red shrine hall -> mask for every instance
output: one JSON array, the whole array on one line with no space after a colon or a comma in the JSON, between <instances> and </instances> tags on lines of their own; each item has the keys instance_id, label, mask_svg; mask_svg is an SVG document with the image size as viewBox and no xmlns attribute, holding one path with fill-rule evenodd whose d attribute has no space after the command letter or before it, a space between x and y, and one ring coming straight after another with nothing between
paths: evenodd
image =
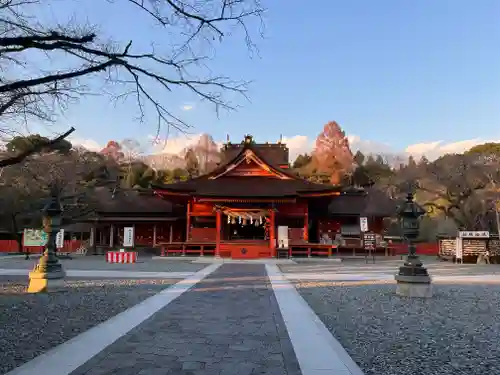
<instances>
[{"instance_id":1,"label":"red shrine hall","mask_svg":"<svg viewBox=\"0 0 500 375\"><path fill-rule=\"evenodd\" d=\"M330 256L332 252L332 244L320 243L320 224L328 219L328 208L332 200L340 196L350 195L355 200L362 197L359 193L351 193L335 186L313 183L299 177L289 170L289 151L285 144L256 144L250 135L240 144L225 143L222 150L222 160L217 169L210 173L187 181L153 187L154 194L185 210L185 217L175 226L183 232L177 235L184 240L177 242L158 243L162 248L162 255L207 255L236 258L263 258L280 256L283 252L288 256Z\"/></svg>"}]
</instances>

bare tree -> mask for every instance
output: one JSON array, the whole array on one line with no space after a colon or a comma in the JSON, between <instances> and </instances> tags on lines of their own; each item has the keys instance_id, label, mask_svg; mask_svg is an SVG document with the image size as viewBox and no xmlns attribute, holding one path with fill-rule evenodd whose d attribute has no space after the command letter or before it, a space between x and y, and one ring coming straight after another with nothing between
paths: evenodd
<instances>
[{"instance_id":1,"label":"bare tree","mask_svg":"<svg viewBox=\"0 0 500 375\"><path fill-rule=\"evenodd\" d=\"M64 21L56 21L52 24L38 22L38 13L56 0L0 0L0 67L2 74L0 81L0 118L2 125L0 131L3 137L9 137L18 130L12 124L27 125L30 120L49 122L55 121L62 110L73 104L84 95L93 93L92 86L97 78L104 87L99 89L114 99L124 101L133 100L138 107L138 120L145 120L148 112L155 114L158 131L164 125L183 131L190 126L168 104L167 94L175 90L187 90L202 100L212 103L217 111L222 108L234 110L235 106L223 94L229 92L245 95L247 83L235 81L223 75L214 75L208 67L211 51L228 36L237 35L236 28L242 30L246 44L252 51L255 47L249 21L254 18L260 21L264 11L258 0L96 0L97 7L106 3L119 7L134 7L140 13L135 22L150 22L161 27L165 33L158 33L158 40L151 40L151 48L145 51L138 43L134 43L134 35L106 35L99 32L99 25L91 24L92 20L79 22L76 18ZM20 162L26 155L19 155L16 160L4 161L4 165Z\"/></svg>"},{"instance_id":2,"label":"bare tree","mask_svg":"<svg viewBox=\"0 0 500 375\"><path fill-rule=\"evenodd\" d=\"M432 195L434 199L426 201L425 206L442 213L447 217L453 219L459 229L475 229L484 225L484 189L488 186L488 181L484 173L484 165L475 162L471 156L465 155L445 155L427 166L425 176L418 181L419 189Z\"/></svg>"},{"instance_id":3,"label":"bare tree","mask_svg":"<svg viewBox=\"0 0 500 375\"><path fill-rule=\"evenodd\" d=\"M483 220L487 220L491 212L494 216L495 226L496 232L500 234L500 171L498 167L500 164L500 157L495 153L485 152L481 153L479 152L473 152L468 155L471 160L483 173L487 182L486 190L483 195L482 203L483 209Z\"/></svg>"},{"instance_id":4,"label":"bare tree","mask_svg":"<svg viewBox=\"0 0 500 375\"><path fill-rule=\"evenodd\" d=\"M22 175L26 185L21 188L31 189L31 200L44 201L55 194L63 204L65 210L63 215L65 219L69 220L87 213L87 211L93 209L92 202L92 192L95 187L107 182L106 176L93 173L101 167L102 160L93 153L82 150L74 150L68 155L62 155L54 152L31 156L22 163L10 168L16 168L14 173L19 179Z\"/></svg>"},{"instance_id":5,"label":"bare tree","mask_svg":"<svg viewBox=\"0 0 500 375\"><path fill-rule=\"evenodd\" d=\"M143 152L141 149L141 145L139 141L132 139L125 139L120 142L121 150L124 156L123 160L129 169L129 173L132 166L133 162L137 161Z\"/></svg>"},{"instance_id":6,"label":"bare tree","mask_svg":"<svg viewBox=\"0 0 500 375\"><path fill-rule=\"evenodd\" d=\"M31 176L23 171L19 164L15 166L2 168L2 174L0 178L0 220L4 228L9 230L16 240L18 244L18 251L22 252L22 236L21 232L23 221L30 221L31 215L34 212L41 209L40 202L42 195L37 185L31 183L32 179Z\"/></svg>"}]
</instances>

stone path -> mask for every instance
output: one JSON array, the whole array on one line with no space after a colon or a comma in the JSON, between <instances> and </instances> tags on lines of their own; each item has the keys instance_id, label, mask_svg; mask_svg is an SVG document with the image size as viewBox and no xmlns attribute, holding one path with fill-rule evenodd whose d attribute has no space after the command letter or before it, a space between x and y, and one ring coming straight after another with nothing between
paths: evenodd
<instances>
[{"instance_id":1,"label":"stone path","mask_svg":"<svg viewBox=\"0 0 500 375\"><path fill-rule=\"evenodd\" d=\"M285 279L275 264L212 264L95 327L56 347L8 373L8 375L34 375L47 372L53 375L105 375L109 374L132 375L196 375L201 374L216 375L362 375L361 371L296 290L292 283Z\"/></svg>"},{"instance_id":2,"label":"stone path","mask_svg":"<svg viewBox=\"0 0 500 375\"><path fill-rule=\"evenodd\" d=\"M110 346L70 375L103 375L107 374L136 375L176 374L189 375L205 374L236 375L264 374L275 375L300 375L301 373L278 308L273 292L270 288L264 265L239 265L233 264L223 266L196 285L189 292L182 295L151 318Z\"/></svg>"},{"instance_id":3,"label":"stone path","mask_svg":"<svg viewBox=\"0 0 500 375\"><path fill-rule=\"evenodd\" d=\"M375 264L366 264L363 262L347 262L336 264L332 264L320 263L308 265L303 264L297 265L281 265L281 270L289 280L300 281L365 281L374 280L395 282L394 277L403 261L381 261ZM428 261L424 265L428 270L434 282L436 283L456 281L469 282L500 281L500 267L497 265L454 264L450 262Z\"/></svg>"}]
</instances>

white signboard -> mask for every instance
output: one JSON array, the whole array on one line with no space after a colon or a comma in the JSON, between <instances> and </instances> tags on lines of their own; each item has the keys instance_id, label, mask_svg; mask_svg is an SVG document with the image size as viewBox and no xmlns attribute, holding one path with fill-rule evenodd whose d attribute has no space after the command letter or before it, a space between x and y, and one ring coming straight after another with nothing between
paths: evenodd
<instances>
[{"instance_id":1,"label":"white signboard","mask_svg":"<svg viewBox=\"0 0 500 375\"><path fill-rule=\"evenodd\" d=\"M44 246L47 244L48 238L47 234L42 230L32 229L26 229L24 230L23 241L23 246L30 247L37 247Z\"/></svg>"},{"instance_id":2,"label":"white signboard","mask_svg":"<svg viewBox=\"0 0 500 375\"><path fill-rule=\"evenodd\" d=\"M462 260L463 258L463 243L462 238L458 237L457 239L456 237L456 247L455 252L456 252L455 256L457 260Z\"/></svg>"},{"instance_id":3,"label":"white signboard","mask_svg":"<svg viewBox=\"0 0 500 375\"><path fill-rule=\"evenodd\" d=\"M133 247L134 245L134 227L125 227L124 229L123 246L126 247Z\"/></svg>"},{"instance_id":4,"label":"white signboard","mask_svg":"<svg viewBox=\"0 0 500 375\"><path fill-rule=\"evenodd\" d=\"M460 231L459 233L459 237L462 238L489 238L490 236L489 231Z\"/></svg>"},{"instance_id":5,"label":"white signboard","mask_svg":"<svg viewBox=\"0 0 500 375\"><path fill-rule=\"evenodd\" d=\"M64 247L64 229L60 229L60 230L56 235L56 247L59 249Z\"/></svg>"},{"instance_id":6,"label":"white signboard","mask_svg":"<svg viewBox=\"0 0 500 375\"><path fill-rule=\"evenodd\" d=\"M278 247L281 248L288 248L288 240L289 242L288 235L288 227L286 226L278 226Z\"/></svg>"},{"instance_id":7,"label":"white signboard","mask_svg":"<svg viewBox=\"0 0 500 375\"><path fill-rule=\"evenodd\" d=\"M368 225L368 218L366 217L360 217L360 228L361 232L367 232L369 230Z\"/></svg>"}]
</instances>

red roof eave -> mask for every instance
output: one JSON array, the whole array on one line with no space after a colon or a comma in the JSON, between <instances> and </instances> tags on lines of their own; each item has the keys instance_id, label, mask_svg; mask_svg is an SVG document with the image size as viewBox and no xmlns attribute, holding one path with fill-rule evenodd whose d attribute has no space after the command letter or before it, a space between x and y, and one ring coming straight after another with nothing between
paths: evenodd
<instances>
[{"instance_id":1,"label":"red roof eave","mask_svg":"<svg viewBox=\"0 0 500 375\"><path fill-rule=\"evenodd\" d=\"M185 192L173 191L165 189L160 189L156 190L156 189L153 191L154 195L165 196L177 196L188 197L193 195L193 194L189 192Z\"/></svg>"},{"instance_id":2,"label":"red roof eave","mask_svg":"<svg viewBox=\"0 0 500 375\"><path fill-rule=\"evenodd\" d=\"M265 202L286 203L295 203L297 198L285 197L279 197L273 198L261 197L263 198L255 197L204 197L195 197L195 200L199 202L221 202L244 203L251 203L255 202L256 203Z\"/></svg>"},{"instance_id":3,"label":"red roof eave","mask_svg":"<svg viewBox=\"0 0 500 375\"><path fill-rule=\"evenodd\" d=\"M339 196L341 193L337 191L329 191L327 192L303 192L299 193L300 197L318 197L335 196Z\"/></svg>"}]
</instances>

